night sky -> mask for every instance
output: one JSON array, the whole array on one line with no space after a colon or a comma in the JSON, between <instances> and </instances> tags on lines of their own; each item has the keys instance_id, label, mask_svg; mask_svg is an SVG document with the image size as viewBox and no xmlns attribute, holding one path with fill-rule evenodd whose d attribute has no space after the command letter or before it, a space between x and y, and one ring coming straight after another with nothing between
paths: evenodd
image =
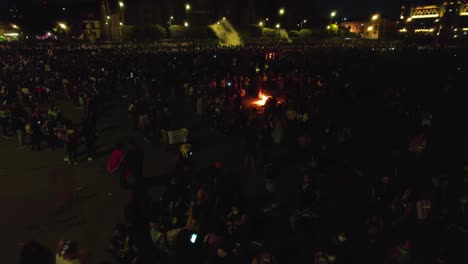
<instances>
[{"instance_id":1,"label":"night sky","mask_svg":"<svg viewBox=\"0 0 468 264\"><path fill-rule=\"evenodd\" d=\"M381 12L392 18L398 17L400 6L404 0L316 0L317 11L323 13L328 13L332 9L336 9L345 16L352 17L364 17L373 12ZM66 5L72 3L90 3L97 2L97 0L44 0L51 4L62 3ZM45 1L43 0L0 0L0 6L3 10L9 1L26 2L30 3L35 1L40 2Z\"/></svg>"},{"instance_id":2,"label":"night sky","mask_svg":"<svg viewBox=\"0 0 468 264\"><path fill-rule=\"evenodd\" d=\"M400 7L405 0L288 0L268 0L268 3L271 3L270 7L279 5L283 5L287 8L288 3L297 1L307 3L307 9L314 4L318 16L327 19L331 10L335 10L339 13L337 18L347 17L349 22L349 20L367 20L371 14L378 12L391 19L398 19ZM46 22L46 20L55 20L53 12L38 9L44 2L48 2L48 6L57 8L66 7L74 11L74 16L78 15L77 12L81 16L91 10L96 9L98 0L0 0L0 15L3 15L4 20L8 19L6 12L8 12L7 6L10 1L18 3L18 6L23 6L23 13L27 19L23 23L36 27L40 27L43 23L48 25L52 21ZM258 15L266 10L257 10ZM309 11L303 9L304 16ZM265 0L253 0L261 3ZM310 10L311 15L306 17L314 16Z\"/></svg>"}]
</instances>

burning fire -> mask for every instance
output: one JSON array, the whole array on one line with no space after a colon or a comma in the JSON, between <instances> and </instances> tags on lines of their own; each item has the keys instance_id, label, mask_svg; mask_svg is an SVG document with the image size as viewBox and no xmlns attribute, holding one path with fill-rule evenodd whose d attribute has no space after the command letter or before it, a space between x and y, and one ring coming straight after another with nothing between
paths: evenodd
<instances>
[{"instance_id":1,"label":"burning fire","mask_svg":"<svg viewBox=\"0 0 468 264\"><path fill-rule=\"evenodd\" d=\"M258 95L258 100L254 101L254 104L258 106L263 106L267 103L266 102L271 96L264 94L261 90Z\"/></svg>"}]
</instances>

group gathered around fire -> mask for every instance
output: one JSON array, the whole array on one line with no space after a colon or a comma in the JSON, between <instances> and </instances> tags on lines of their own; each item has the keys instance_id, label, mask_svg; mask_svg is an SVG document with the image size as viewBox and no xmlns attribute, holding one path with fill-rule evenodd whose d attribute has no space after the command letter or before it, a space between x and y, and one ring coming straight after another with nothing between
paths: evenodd
<instances>
[{"instance_id":1,"label":"group gathered around fire","mask_svg":"<svg viewBox=\"0 0 468 264\"><path fill-rule=\"evenodd\" d=\"M451 119L455 106L449 103L461 101L466 75L467 52L455 49L434 50L344 47L323 47L284 44L277 46L258 46L226 48L179 47L165 48L151 46L141 47L8 47L0 50L0 124L5 141L16 142L21 151L63 151L65 162L78 167L83 162L95 162L100 133L98 126L104 114L101 104L116 100L129 114L120 120L142 137L116 143L107 162L107 170L119 179L121 187L129 193L128 203L124 207L125 222L109 224L109 259L99 263L256 263L306 263L321 264L344 263L458 263L466 252L456 245L467 241L468 232L466 208L468 196L463 180L464 161L455 162L453 156L462 155L464 149L447 147L456 136L463 142L463 130L454 132ZM242 192L242 188L234 183L238 177L221 159L213 164L195 164L191 155L201 147L190 141L190 128L187 142L178 142L173 173L163 180L164 190L157 201L148 194L151 172L143 170L144 149L137 141L169 149L171 132L180 128L173 125L178 108L190 109L194 119L206 126L206 131L241 140L244 144L240 171L265 179L254 202ZM38 242L30 242L23 246L20 263L98 263L90 252L71 238L60 242L56 253L52 254ZM279 195L283 184L294 185L295 192ZM63 111L65 105L72 106L70 113Z\"/></svg>"}]
</instances>

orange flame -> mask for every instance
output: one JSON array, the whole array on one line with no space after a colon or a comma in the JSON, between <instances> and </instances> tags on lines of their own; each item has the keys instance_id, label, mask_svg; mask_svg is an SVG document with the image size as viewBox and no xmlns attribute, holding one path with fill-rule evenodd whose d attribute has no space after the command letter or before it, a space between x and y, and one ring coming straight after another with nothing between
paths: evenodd
<instances>
[{"instance_id":1,"label":"orange flame","mask_svg":"<svg viewBox=\"0 0 468 264\"><path fill-rule=\"evenodd\" d=\"M258 106L263 106L267 103L265 102L272 96L267 95L260 91L258 95L258 100L254 101L254 104Z\"/></svg>"}]
</instances>

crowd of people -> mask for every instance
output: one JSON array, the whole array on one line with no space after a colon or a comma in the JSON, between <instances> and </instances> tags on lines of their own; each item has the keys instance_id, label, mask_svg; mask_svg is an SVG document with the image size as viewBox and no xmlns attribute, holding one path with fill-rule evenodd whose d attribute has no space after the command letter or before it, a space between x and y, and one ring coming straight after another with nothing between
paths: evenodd
<instances>
[{"instance_id":1,"label":"crowd of people","mask_svg":"<svg viewBox=\"0 0 468 264\"><path fill-rule=\"evenodd\" d=\"M169 107L168 98L176 98L209 124L211 130L241 139L244 143L243 170L261 172L253 175L265 178L265 188L258 191L261 204L248 200L240 188L230 181L238 177L221 160L213 164L192 164L190 145L183 145L175 163L182 162L167 179L161 199L152 200L148 194L148 172L143 171L144 150L134 141L116 145L111 157L115 158L108 170L119 175L121 186L131 194L124 211L125 223L116 223L109 246L114 261L121 263L312 263L316 264L351 263L462 263L463 251L461 244L467 241L466 216L464 212L466 190L463 184L464 127L458 124L466 112L462 103L464 76L466 69L466 52L458 49L433 50L312 47L294 45L281 47L205 48L196 47L174 48L145 48L75 49L59 48L37 49L16 49L1 51L2 87L1 126L5 138L17 134L19 146L24 144L23 136L28 135L27 143L33 150L40 149L44 136L50 149L65 146L65 160L75 165L78 160L76 149L82 138L90 161L94 158L99 112L96 102L110 100L116 94L128 99L129 122L147 142L160 140L167 145L167 131L173 130L173 106ZM59 95L68 98L82 110L82 120L79 126L68 121L51 99ZM76 244L62 241L56 257L68 263L81 263ZM294 187L298 178L297 191L282 200L278 194L278 180L285 176ZM283 164L291 164L297 171L284 171ZM256 102L262 94L268 96L263 105ZM42 113L41 106L52 103L48 111Z\"/></svg>"}]
</instances>

